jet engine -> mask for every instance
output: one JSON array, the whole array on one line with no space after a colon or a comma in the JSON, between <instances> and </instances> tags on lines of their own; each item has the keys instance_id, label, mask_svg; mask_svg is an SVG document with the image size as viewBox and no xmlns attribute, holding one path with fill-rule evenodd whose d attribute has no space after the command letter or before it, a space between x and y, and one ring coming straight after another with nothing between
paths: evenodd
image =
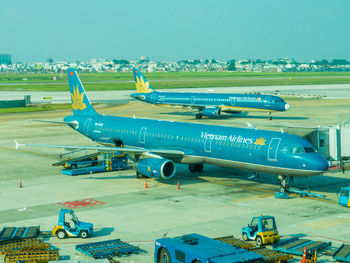
<instances>
[{"instance_id":1,"label":"jet engine","mask_svg":"<svg viewBox=\"0 0 350 263\"><path fill-rule=\"evenodd\" d=\"M201 111L202 115L208 117L216 117L220 115L221 113L221 109L218 107L214 107L216 108L205 108L205 109Z\"/></svg>"},{"instance_id":2,"label":"jet engine","mask_svg":"<svg viewBox=\"0 0 350 263\"><path fill-rule=\"evenodd\" d=\"M146 159L141 159L136 163L135 167L138 172L148 177L159 178L163 178L168 179L174 176L175 172L175 166L174 162L171 161L163 158L144 158Z\"/></svg>"}]
</instances>

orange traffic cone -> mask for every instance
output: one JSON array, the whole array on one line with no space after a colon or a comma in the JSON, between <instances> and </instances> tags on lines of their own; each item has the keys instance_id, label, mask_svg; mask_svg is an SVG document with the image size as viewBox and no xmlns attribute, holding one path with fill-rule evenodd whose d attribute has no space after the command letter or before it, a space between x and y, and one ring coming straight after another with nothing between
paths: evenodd
<instances>
[{"instance_id":1,"label":"orange traffic cone","mask_svg":"<svg viewBox=\"0 0 350 263\"><path fill-rule=\"evenodd\" d=\"M148 189L148 184L146 180L145 183L145 187L143 188Z\"/></svg>"},{"instance_id":2,"label":"orange traffic cone","mask_svg":"<svg viewBox=\"0 0 350 263\"><path fill-rule=\"evenodd\" d=\"M300 263L306 263L307 258L306 257L306 247L304 247L304 250L302 260L301 259Z\"/></svg>"},{"instance_id":3,"label":"orange traffic cone","mask_svg":"<svg viewBox=\"0 0 350 263\"><path fill-rule=\"evenodd\" d=\"M20 179L19 187L17 188L22 188L23 187Z\"/></svg>"},{"instance_id":4,"label":"orange traffic cone","mask_svg":"<svg viewBox=\"0 0 350 263\"><path fill-rule=\"evenodd\" d=\"M182 189L180 188L180 184L178 180L177 186L177 190L178 190Z\"/></svg>"}]
</instances>

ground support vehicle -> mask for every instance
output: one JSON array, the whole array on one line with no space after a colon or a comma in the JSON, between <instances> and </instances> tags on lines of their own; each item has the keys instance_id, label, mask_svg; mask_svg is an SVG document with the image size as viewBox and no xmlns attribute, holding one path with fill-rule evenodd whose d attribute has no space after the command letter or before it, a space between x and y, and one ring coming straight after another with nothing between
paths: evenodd
<instances>
[{"instance_id":1,"label":"ground support vehicle","mask_svg":"<svg viewBox=\"0 0 350 263\"><path fill-rule=\"evenodd\" d=\"M255 240L258 247L259 246L277 243L280 239L276 224L275 219L273 216L265 215L267 216L262 216L254 217L251 222L247 227L243 227L241 231L242 239L245 241L251 240Z\"/></svg>"},{"instance_id":2,"label":"ground support vehicle","mask_svg":"<svg viewBox=\"0 0 350 263\"><path fill-rule=\"evenodd\" d=\"M72 209L61 209L59 215L58 224L54 226L53 230L52 231L52 235L56 236L61 239L68 237L77 237L86 238L92 235L93 231L93 224L91 223L79 221L78 217L77 217Z\"/></svg>"},{"instance_id":3,"label":"ground support vehicle","mask_svg":"<svg viewBox=\"0 0 350 263\"><path fill-rule=\"evenodd\" d=\"M346 187L342 187L339 195L338 203L343 206L348 207L350 207L350 187L348 186Z\"/></svg>"},{"instance_id":4,"label":"ground support vehicle","mask_svg":"<svg viewBox=\"0 0 350 263\"><path fill-rule=\"evenodd\" d=\"M240 262L264 262L263 256L239 247L235 247L220 241L197 234L191 234L173 238L163 238L155 240L154 262L159 263L224 263L231 262L229 263Z\"/></svg>"},{"instance_id":5,"label":"ground support vehicle","mask_svg":"<svg viewBox=\"0 0 350 263\"><path fill-rule=\"evenodd\" d=\"M69 158L65 158L65 159L59 162L53 164L53 166L60 166L60 165L64 167L61 172L67 175L75 175L95 173L102 172L114 171L118 170L127 169L128 163L127 157L124 152L116 152L114 153L103 154L97 153L89 154L76 157Z\"/></svg>"}]
</instances>

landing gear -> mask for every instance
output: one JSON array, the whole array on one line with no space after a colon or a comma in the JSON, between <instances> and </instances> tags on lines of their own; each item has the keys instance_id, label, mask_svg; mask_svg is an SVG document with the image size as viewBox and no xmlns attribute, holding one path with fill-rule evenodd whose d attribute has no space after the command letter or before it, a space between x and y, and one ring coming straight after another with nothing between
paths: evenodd
<instances>
[{"instance_id":1,"label":"landing gear","mask_svg":"<svg viewBox=\"0 0 350 263\"><path fill-rule=\"evenodd\" d=\"M190 172L202 172L204 167L203 164L189 164L189 168Z\"/></svg>"},{"instance_id":2,"label":"landing gear","mask_svg":"<svg viewBox=\"0 0 350 263\"><path fill-rule=\"evenodd\" d=\"M144 175L137 171L136 172L136 177L139 179L143 178L147 178L148 177Z\"/></svg>"},{"instance_id":3,"label":"landing gear","mask_svg":"<svg viewBox=\"0 0 350 263\"><path fill-rule=\"evenodd\" d=\"M272 116L270 116L271 114L271 112L268 112L268 120L272 120Z\"/></svg>"},{"instance_id":4,"label":"landing gear","mask_svg":"<svg viewBox=\"0 0 350 263\"><path fill-rule=\"evenodd\" d=\"M201 119L202 117L202 113L200 112L195 115L196 119Z\"/></svg>"},{"instance_id":5,"label":"landing gear","mask_svg":"<svg viewBox=\"0 0 350 263\"><path fill-rule=\"evenodd\" d=\"M289 187L286 181L287 181L288 177L283 175L279 175L278 178L279 182L280 180L281 188L280 186L279 192L284 193L284 192L288 192L288 189Z\"/></svg>"}]
</instances>

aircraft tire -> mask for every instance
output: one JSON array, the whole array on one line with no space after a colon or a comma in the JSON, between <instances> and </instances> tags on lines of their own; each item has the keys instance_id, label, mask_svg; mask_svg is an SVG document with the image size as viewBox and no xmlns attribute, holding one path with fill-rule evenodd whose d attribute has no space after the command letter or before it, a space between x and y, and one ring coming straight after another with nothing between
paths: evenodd
<instances>
[{"instance_id":1,"label":"aircraft tire","mask_svg":"<svg viewBox=\"0 0 350 263\"><path fill-rule=\"evenodd\" d=\"M280 194L281 193L287 192L286 191L285 187L281 186L279 190Z\"/></svg>"},{"instance_id":2,"label":"aircraft tire","mask_svg":"<svg viewBox=\"0 0 350 263\"><path fill-rule=\"evenodd\" d=\"M201 119L202 117L202 113L198 113L195 115L196 119Z\"/></svg>"},{"instance_id":3,"label":"aircraft tire","mask_svg":"<svg viewBox=\"0 0 350 263\"><path fill-rule=\"evenodd\" d=\"M164 248L161 248L158 259L158 262L156 263L171 263L171 259L170 254L167 249L163 247Z\"/></svg>"},{"instance_id":4,"label":"aircraft tire","mask_svg":"<svg viewBox=\"0 0 350 263\"><path fill-rule=\"evenodd\" d=\"M67 234L66 234L65 230L61 230L63 229L59 230L56 232L56 236L60 239L62 239L66 238Z\"/></svg>"},{"instance_id":5,"label":"aircraft tire","mask_svg":"<svg viewBox=\"0 0 350 263\"><path fill-rule=\"evenodd\" d=\"M268 120L272 120L272 119L271 115L268 119Z\"/></svg>"}]
</instances>

